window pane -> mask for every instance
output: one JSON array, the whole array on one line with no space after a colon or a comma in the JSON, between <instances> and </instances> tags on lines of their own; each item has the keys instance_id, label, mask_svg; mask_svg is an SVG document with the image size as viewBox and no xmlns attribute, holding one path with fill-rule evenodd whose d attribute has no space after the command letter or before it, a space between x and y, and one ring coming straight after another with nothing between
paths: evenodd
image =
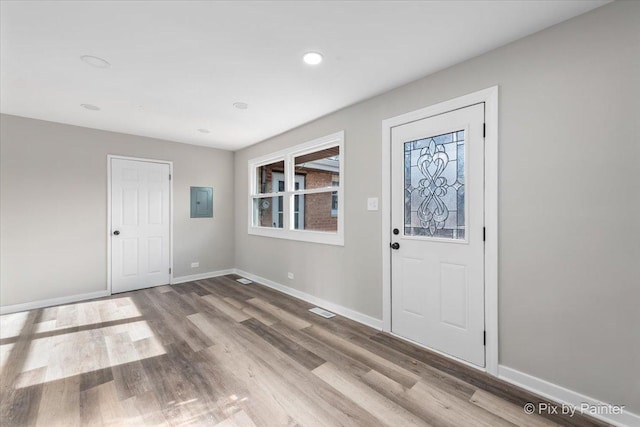
<instances>
[{"instance_id":1,"label":"window pane","mask_svg":"<svg viewBox=\"0 0 640 427\"><path fill-rule=\"evenodd\" d=\"M340 156L339 147L332 147L323 150L295 157L295 174L300 175L305 177L304 185L301 189L305 189L327 188L339 185L339 178Z\"/></svg>"},{"instance_id":2,"label":"window pane","mask_svg":"<svg viewBox=\"0 0 640 427\"><path fill-rule=\"evenodd\" d=\"M283 228L283 196L277 196L279 197L259 198L253 198L253 226L279 228Z\"/></svg>"},{"instance_id":3,"label":"window pane","mask_svg":"<svg viewBox=\"0 0 640 427\"><path fill-rule=\"evenodd\" d=\"M334 216L332 212L332 208L334 200L333 194L338 192L324 192L322 193L300 195L295 195L294 202L295 213L294 220L294 229L320 231L337 232L337 209Z\"/></svg>"},{"instance_id":4,"label":"window pane","mask_svg":"<svg viewBox=\"0 0 640 427\"><path fill-rule=\"evenodd\" d=\"M404 205L405 235L460 239L465 239L465 185L464 162L464 131L460 131L404 143L404 179L405 201Z\"/></svg>"},{"instance_id":5,"label":"window pane","mask_svg":"<svg viewBox=\"0 0 640 427\"><path fill-rule=\"evenodd\" d=\"M332 204L331 215L335 217L337 217L338 213L338 192L332 192Z\"/></svg>"},{"instance_id":6,"label":"window pane","mask_svg":"<svg viewBox=\"0 0 640 427\"><path fill-rule=\"evenodd\" d=\"M281 191L284 191L284 178L280 181L278 178L279 176L284 177L284 161L279 161L256 168L256 193L259 194L271 193ZM278 188L282 186L282 190Z\"/></svg>"}]
</instances>

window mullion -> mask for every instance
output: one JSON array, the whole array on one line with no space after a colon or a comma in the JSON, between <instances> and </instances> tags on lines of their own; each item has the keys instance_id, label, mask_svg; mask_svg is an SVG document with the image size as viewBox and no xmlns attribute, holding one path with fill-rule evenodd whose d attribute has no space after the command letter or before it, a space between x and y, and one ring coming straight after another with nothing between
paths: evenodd
<instances>
[{"instance_id":1,"label":"window mullion","mask_svg":"<svg viewBox=\"0 0 640 427\"><path fill-rule=\"evenodd\" d=\"M293 193L296 194L303 195L318 194L323 193L340 191L342 187L338 186L334 186L336 187L324 187L311 189L299 190L294 190Z\"/></svg>"},{"instance_id":2,"label":"window mullion","mask_svg":"<svg viewBox=\"0 0 640 427\"><path fill-rule=\"evenodd\" d=\"M291 155L287 155L284 159L285 165L284 164L285 172L285 194L283 198L283 207L284 209L283 214L284 222L283 227L286 232L290 230L293 223L292 217L292 213L291 192L293 188L292 179L293 172L291 165Z\"/></svg>"},{"instance_id":3,"label":"window mullion","mask_svg":"<svg viewBox=\"0 0 640 427\"><path fill-rule=\"evenodd\" d=\"M272 193L254 194L250 195L251 198L269 198L282 196L286 193L282 192L274 192L276 193Z\"/></svg>"}]
</instances>

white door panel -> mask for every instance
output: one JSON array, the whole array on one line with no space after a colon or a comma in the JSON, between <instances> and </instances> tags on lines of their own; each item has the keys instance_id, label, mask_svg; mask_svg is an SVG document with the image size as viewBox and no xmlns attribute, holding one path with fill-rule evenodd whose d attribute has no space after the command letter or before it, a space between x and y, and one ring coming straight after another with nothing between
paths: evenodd
<instances>
[{"instance_id":1,"label":"white door panel","mask_svg":"<svg viewBox=\"0 0 640 427\"><path fill-rule=\"evenodd\" d=\"M440 286L440 297L441 321L449 325L456 326L463 329L467 329L467 305L468 301L467 297L468 293L467 266L461 265L442 263L440 266L440 278L439 282Z\"/></svg>"},{"instance_id":2,"label":"white door panel","mask_svg":"<svg viewBox=\"0 0 640 427\"><path fill-rule=\"evenodd\" d=\"M425 260L410 258L401 258L402 279L402 283L407 284L402 287L402 310L406 313L412 314L417 317L424 318L425 314L425 307L423 303L426 299L426 295L427 289L421 282L412 280L411 279L421 274L421 266Z\"/></svg>"},{"instance_id":3,"label":"white door panel","mask_svg":"<svg viewBox=\"0 0 640 427\"><path fill-rule=\"evenodd\" d=\"M143 161L112 158L111 163L111 277L113 293L123 292L170 283L170 168L168 164Z\"/></svg>"},{"instance_id":4,"label":"white door panel","mask_svg":"<svg viewBox=\"0 0 640 427\"><path fill-rule=\"evenodd\" d=\"M479 104L395 127L391 133L392 171L392 226L399 234L391 234L391 240L400 246L392 252L392 332L426 346L480 366L485 365L484 340L484 142L483 134L484 104Z\"/></svg>"}]
</instances>

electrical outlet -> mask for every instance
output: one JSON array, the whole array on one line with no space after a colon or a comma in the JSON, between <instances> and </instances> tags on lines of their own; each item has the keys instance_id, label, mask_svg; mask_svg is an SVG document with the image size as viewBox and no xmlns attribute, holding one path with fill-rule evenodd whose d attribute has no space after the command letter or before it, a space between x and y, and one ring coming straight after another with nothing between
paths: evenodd
<instances>
[{"instance_id":1,"label":"electrical outlet","mask_svg":"<svg viewBox=\"0 0 640 427\"><path fill-rule=\"evenodd\" d=\"M289 279L293 280L294 278L294 273L290 272L288 272L288 279Z\"/></svg>"},{"instance_id":2,"label":"electrical outlet","mask_svg":"<svg viewBox=\"0 0 640 427\"><path fill-rule=\"evenodd\" d=\"M192 262L191 264L191 268L195 268L199 267L199 262Z\"/></svg>"},{"instance_id":3,"label":"electrical outlet","mask_svg":"<svg viewBox=\"0 0 640 427\"><path fill-rule=\"evenodd\" d=\"M378 198L376 197L371 197L373 198L368 198L367 203L367 209L370 211L377 211L378 209Z\"/></svg>"}]
</instances>

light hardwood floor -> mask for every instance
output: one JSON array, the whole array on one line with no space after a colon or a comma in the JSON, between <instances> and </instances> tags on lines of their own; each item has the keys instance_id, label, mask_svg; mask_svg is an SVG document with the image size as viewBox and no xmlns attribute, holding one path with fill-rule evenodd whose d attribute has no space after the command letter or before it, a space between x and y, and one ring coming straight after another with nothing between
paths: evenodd
<instances>
[{"instance_id":1,"label":"light hardwood floor","mask_svg":"<svg viewBox=\"0 0 640 427\"><path fill-rule=\"evenodd\" d=\"M121 294L98 300L1 316L1 421L3 426L41 425L48 426L107 425L332 426L348 425L377 426L536 426L565 425L586 426L603 425L590 418L526 415L522 408L524 403L543 401L529 393L437 355L339 316L328 320L307 312L311 305L257 284L241 285L230 276Z\"/></svg>"}]
</instances>

